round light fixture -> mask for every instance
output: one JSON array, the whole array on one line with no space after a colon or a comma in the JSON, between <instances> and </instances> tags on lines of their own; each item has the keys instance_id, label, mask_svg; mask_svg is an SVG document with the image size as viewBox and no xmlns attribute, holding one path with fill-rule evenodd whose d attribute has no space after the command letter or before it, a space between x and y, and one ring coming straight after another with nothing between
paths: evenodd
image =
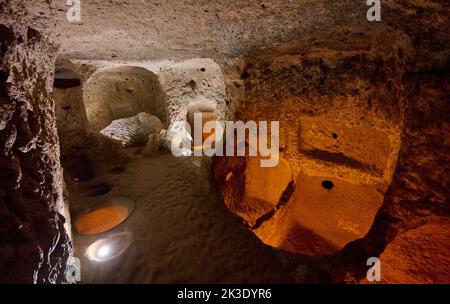
<instances>
[{"instance_id":1,"label":"round light fixture","mask_svg":"<svg viewBox=\"0 0 450 304\"><path fill-rule=\"evenodd\" d=\"M99 240L95 242L88 247L86 251L86 255L90 260L98 262L102 262L117 258L123 254L129 247L131 243L131 234L127 232L120 232L112 235L104 239Z\"/></svg>"}]
</instances>

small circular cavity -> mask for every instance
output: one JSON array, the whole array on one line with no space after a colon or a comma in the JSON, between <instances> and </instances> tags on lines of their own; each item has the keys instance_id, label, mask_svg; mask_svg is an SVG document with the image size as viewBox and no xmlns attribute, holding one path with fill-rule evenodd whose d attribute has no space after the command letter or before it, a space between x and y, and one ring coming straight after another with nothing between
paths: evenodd
<instances>
[{"instance_id":1,"label":"small circular cavity","mask_svg":"<svg viewBox=\"0 0 450 304\"><path fill-rule=\"evenodd\" d=\"M109 231L126 221L132 213L134 209L134 201L128 197L120 196L111 198L108 202L99 205L89 210L83 212L74 220L74 226L77 233L83 235L94 235Z\"/></svg>"},{"instance_id":2,"label":"small circular cavity","mask_svg":"<svg viewBox=\"0 0 450 304\"><path fill-rule=\"evenodd\" d=\"M104 182L103 182L85 187L83 190L86 191L86 195L90 197L94 197L106 195L107 194L112 190L113 186L112 184Z\"/></svg>"},{"instance_id":3,"label":"small circular cavity","mask_svg":"<svg viewBox=\"0 0 450 304\"><path fill-rule=\"evenodd\" d=\"M334 188L334 183L332 181L328 180L324 180L323 182L322 180L322 187L328 190L330 190Z\"/></svg>"}]
</instances>

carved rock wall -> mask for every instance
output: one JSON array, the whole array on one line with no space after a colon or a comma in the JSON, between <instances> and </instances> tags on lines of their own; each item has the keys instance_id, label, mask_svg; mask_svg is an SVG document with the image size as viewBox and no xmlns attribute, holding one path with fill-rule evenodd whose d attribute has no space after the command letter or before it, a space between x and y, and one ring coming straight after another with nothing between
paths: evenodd
<instances>
[{"instance_id":1,"label":"carved rock wall","mask_svg":"<svg viewBox=\"0 0 450 304\"><path fill-rule=\"evenodd\" d=\"M28 12L25 8L26 1L8 0L0 4L0 163L0 262L0 282L17 283L54 283L66 281L64 274L67 260L72 251L70 238L65 229L65 209L62 197L62 176L59 161L59 148L55 122L54 105L52 94L53 72L57 48L45 35L30 26Z\"/></svg>"}]
</instances>

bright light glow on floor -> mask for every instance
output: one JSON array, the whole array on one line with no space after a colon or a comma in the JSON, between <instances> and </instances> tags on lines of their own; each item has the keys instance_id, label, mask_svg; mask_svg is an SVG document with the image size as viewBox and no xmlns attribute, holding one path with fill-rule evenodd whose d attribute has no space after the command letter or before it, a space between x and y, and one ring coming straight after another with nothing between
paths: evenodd
<instances>
[{"instance_id":1,"label":"bright light glow on floor","mask_svg":"<svg viewBox=\"0 0 450 304\"><path fill-rule=\"evenodd\" d=\"M104 239L99 240L95 242L88 247L86 251L86 255L90 260L98 262L108 261L109 260L114 259L122 255L129 247L131 243L131 234L127 232L123 232L114 234Z\"/></svg>"}]
</instances>

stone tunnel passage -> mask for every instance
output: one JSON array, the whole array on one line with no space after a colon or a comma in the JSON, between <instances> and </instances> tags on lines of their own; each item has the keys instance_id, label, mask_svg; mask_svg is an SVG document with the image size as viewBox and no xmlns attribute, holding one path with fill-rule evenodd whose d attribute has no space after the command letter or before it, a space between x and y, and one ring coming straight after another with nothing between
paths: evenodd
<instances>
[{"instance_id":1,"label":"stone tunnel passage","mask_svg":"<svg viewBox=\"0 0 450 304\"><path fill-rule=\"evenodd\" d=\"M70 206L75 256L80 258L83 268L82 283L121 282L172 282L176 281L199 282L219 282L223 280L231 282L280 282L285 280L287 271L276 257L276 252L260 243L258 239L235 221L220 202L213 187L213 181L208 174L211 164L203 158L175 158L169 151L158 150L150 156L139 147L123 147L118 150L122 153L111 153L110 146L93 142L89 135L99 131L92 132L87 115L86 91L82 94L71 94L71 91L91 90L89 76L78 77L77 73L65 71L73 78L81 80L81 85L74 81L67 85L61 85L62 80L55 81L58 132L62 135L68 132L67 127L75 127L75 118L86 123L77 124L77 132L86 138L76 146L60 146L63 152L62 163L64 170L66 201ZM217 120L223 113L223 101L205 93L182 101L172 92L176 109L185 114L184 119L192 124L193 113L204 113L204 121ZM184 75L183 70L171 68L167 83L179 85L181 95L185 97L185 79L178 76L189 77L193 70L207 79L209 74L201 69L206 65L215 81L204 87L218 95L223 95L221 84L210 60L206 62L199 60L196 68L197 61L189 61L187 65L188 75ZM135 201L135 209L125 204L117 204L117 199L124 196ZM199 275L207 259L210 266L218 270ZM212 236L205 239L198 236L203 234L205 227ZM254 263L261 256L271 256L266 261ZM241 252L235 252L235 245L245 249ZM233 274L226 274L223 269L233 269ZM60 144L71 145L70 139ZM115 90L115 86L108 86L107 90ZM100 74L94 73L92 78Z\"/></svg>"},{"instance_id":2,"label":"stone tunnel passage","mask_svg":"<svg viewBox=\"0 0 450 304\"><path fill-rule=\"evenodd\" d=\"M250 234L267 245L297 254L318 255L335 253L352 241L363 237L371 227L391 179L399 146L399 125L374 114L364 118L349 115L358 110L358 105L338 104L315 115L300 111L283 99L281 107L274 108L269 102L249 106L237 113L236 119L249 120L281 121L281 158L276 168L260 168L260 158L228 157L214 160L215 180L226 207L241 218ZM153 167L170 166L173 174L178 166L190 170L200 167L200 163L186 165L160 151L152 154L150 162L141 150L127 150L125 161L120 154L98 161L98 155L108 150L108 146L93 149L88 139L79 144L71 161L62 163L69 177L66 181L70 196L76 248L98 248L92 244L101 238L124 232L129 228L143 230L142 214L139 208L132 214L119 206L107 206L103 204L115 196L122 195L142 199L144 194L150 198L154 196L146 191L147 183L139 176L144 171L150 171L145 177L152 179ZM150 94L140 83L150 80L162 90L158 96L164 97L164 85L177 83L177 74L170 68L170 80L159 85L159 80L168 76L154 75L146 69L133 67L101 69L80 86L76 79L65 85L62 80L55 81L58 112L67 115L60 117L58 127L67 128L71 116L82 122L78 127L83 126L85 133L103 133L107 130L125 130L132 118L138 122L143 114L158 114L157 108L144 108L143 104L156 106L155 99L143 99L143 94ZM177 111L185 114L184 118L192 127L194 113L204 113L203 122L219 119L220 104L204 95L196 96L181 103L175 103ZM87 259L92 267L93 274L88 275L87 282L110 281L98 273L92 261ZM157 183L162 192L175 179L184 186L191 183L167 175L164 183ZM177 196L176 202L183 202L183 192L172 189L171 196ZM142 181L131 190L125 190L138 179ZM159 112L167 113L166 99L158 99L166 109ZM128 253L113 262L129 260ZM182 78L180 87L185 91L187 81ZM159 121L169 121L172 117L158 116ZM65 72L71 80L76 78L73 73ZM177 100L173 91L170 99ZM209 185L213 181L202 179ZM130 172L130 166L134 167L135 172Z\"/></svg>"},{"instance_id":3,"label":"stone tunnel passage","mask_svg":"<svg viewBox=\"0 0 450 304\"><path fill-rule=\"evenodd\" d=\"M320 113L311 114L298 111L291 105L290 111L273 109L267 102L255 107L250 106L237 115L237 119L281 120L281 153L279 165L274 168L261 168L259 158L230 158L214 160L215 179L227 208L240 217L245 225L227 219L228 215L220 209L220 201L211 202L192 182L200 182L204 188L210 187L212 182L200 174L201 160L179 159L161 151L149 158L134 152L125 160L114 157L99 162L87 146L80 145L78 159L72 167L63 161L65 172L74 177L66 180L71 208L76 256L82 258L83 265L88 265L83 282L167 282L182 277L198 282L200 278L190 276L204 266L196 259L195 265L184 264L184 255L208 257L212 251L221 256L220 248L231 254L238 242L242 248L252 244L246 259L262 261L255 256L273 247L298 254L319 255L336 253L348 243L364 236L371 226L384 198L384 193L390 183L399 145L399 126L381 116L349 117L350 113L358 110L358 105L336 105ZM186 120L191 124L193 113L206 113L206 120L217 120L217 105L201 98L197 98L185 103ZM136 211L129 215L124 208L107 208L103 204L118 195L126 195L136 199ZM225 236L227 241L221 242L222 230L215 231L216 243L191 237L202 233L204 226L213 227L221 222L221 229L236 231ZM82 96L66 107L63 98L56 99L62 114L84 107ZM66 85L57 83L59 94L79 89L77 80ZM208 215L204 223L192 225L192 216L205 218L205 211ZM67 127L68 117L59 117L59 127ZM233 278L241 281L253 276L243 273ZM221 279L210 272L207 276L209 282ZM196 244L196 249L186 243L186 239ZM272 275L279 266L270 265ZM389 252L389 259L394 260L395 255ZM253 274L256 269L251 266L248 270ZM80 215L88 216L79 223ZM268 246L256 241L258 237ZM174 239L183 244L179 248ZM116 270L122 277L114 277ZM189 235L183 234L186 229L190 231ZM116 249L110 252L111 243Z\"/></svg>"},{"instance_id":4,"label":"stone tunnel passage","mask_svg":"<svg viewBox=\"0 0 450 304\"><path fill-rule=\"evenodd\" d=\"M86 147L87 143L87 136L86 132L87 124L87 120L85 108L83 100L83 93L80 75L71 69L63 67L56 67L53 86L53 95L55 99L55 109L57 129L59 137L61 152L63 159L69 155L78 154L76 153ZM70 166L69 171L75 171L79 169ZM80 174L79 178L90 178ZM73 172L74 175L79 175L77 172Z\"/></svg>"},{"instance_id":5,"label":"stone tunnel passage","mask_svg":"<svg viewBox=\"0 0 450 304\"><path fill-rule=\"evenodd\" d=\"M366 275L367 256L382 258L383 279L389 282L449 282L449 173L450 154L448 109L449 91L448 12L444 0L410 1L383 1L383 22L365 22L367 7L363 1L233 1L158 1L123 1L83 1L83 23L66 22L64 1L37 1L9 0L0 3L0 224L0 283L66 283L65 268L72 255L69 222L63 203L63 195L73 214L122 194L136 201L136 210L122 224L102 233L84 237L73 231L74 254L82 260L82 282L177 283L360 282ZM216 102L220 119L265 121L282 120L281 159L279 167L264 172L249 159L229 159L221 165L216 158L217 183L227 206L217 196L209 175L209 159L176 159L166 151L152 150L148 157L141 148L116 147L108 138L102 147L96 137L81 132L91 133L82 92L93 72L120 65L141 66L156 74L166 96L170 123L188 118L188 107L202 96ZM139 113L156 114L139 108L122 118L109 117L98 133L114 121L136 117ZM56 55L61 68L56 71L55 87L58 137L51 86ZM66 184L64 193L58 145L60 143ZM317 259L286 251L318 255L340 251ZM107 85L103 93L113 93L116 87ZM196 56L212 57L216 60L196 60ZM363 238L358 237L372 223L370 230ZM378 196L384 196L383 206L379 209ZM340 250L343 244L358 238ZM68 167L67 159L76 160Z\"/></svg>"},{"instance_id":6,"label":"stone tunnel passage","mask_svg":"<svg viewBox=\"0 0 450 304\"><path fill-rule=\"evenodd\" d=\"M202 188L216 189L212 181L201 174L202 159L175 159L169 152L156 150L146 155L141 148L130 149L124 144L123 154L109 154L100 161L98 157L110 152L110 146L93 148L89 138L77 146L72 164L63 160L73 221L76 252L90 268L84 282L118 282L110 273L117 267L121 268L120 273L131 282L162 282L175 279L172 267L185 267L184 278L194 271L180 258L188 250L199 251L167 243L163 239L169 234L171 239L187 238L180 230L187 229L194 235L202 234L201 227L222 221L226 223L225 217L237 215L239 220L228 224L227 229L236 229L253 243L250 256L276 248L283 254L320 256L337 254L350 242L363 238L371 228L382 204L393 174L400 145L401 116L389 98L392 93L384 93L385 82L376 83L371 90L377 91L379 98L368 102L369 96L351 97L347 95L327 97L319 90L311 96L285 96L278 94L274 100L267 91L277 91L264 87L278 82L277 64L285 64L281 59L270 65L275 72L258 87L249 85L256 73L250 70L244 79L245 101L235 114L234 120L280 121L280 148L281 156L278 166L273 168L260 168L260 158L238 157L215 158L213 163L214 177L218 191L230 213L216 210L221 202L208 198L195 184L201 180ZM159 68L156 80L160 81L168 113L167 122L185 120L192 126L194 113L204 113L203 122L226 118L221 83L212 81L207 77L217 80L220 70L210 61L191 60ZM107 72L134 67L99 68L92 76L79 77L76 73L59 69L56 77L71 80L67 83L55 79L57 111L66 115L57 118L58 128L66 129L70 121L79 121L87 133L92 132L88 117L88 97L86 90L96 92L91 86L95 78L114 97L117 93L115 82L120 83L118 92L125 92L129 98L121 103L134 105L136 98L128 88L127 77L122 74L111 76ZM109 129L125 129L131 119L139 121L141 114L155 114L153 110L125 106L131 110L122 116L110 117L94 132L99 133ZM123 234L132 239L133 245L108 261L103 261L104 247L108 242L115 243L113 235ZM126 208L109 207L102 205L118 195L125 195L136 200L136 210L131 214L124 212ZM227 250L234 250L236 242L244 242L235 235L228 235ZM151 267L150 263L157 260L172 266L163 271ZM145 265L152 275L141 272L136 277L131 276L139 265ZM355 83L367 90L368 84L347 76L350 88ZM192 219L193 215L204 218L204 212L221 215L203 220ZM105 105L115 101L101 99L99 93L96 103ZM131 249L143 238L149 245L139 245L138 251ZM202 241L200 247L212 250L209 242ZM83 255L89 247L94 260ZM106 273L103 262L114 266ZM254 69L264 67L263 61L253 65ZM387 103L382 112L376 111L383 102ZM218 280L214 274L207 274L211 281ZM299 70L289 66L286 70L294 72ZM148 254L153 257L151 261L143 257ZM254 87L264 92L251 92ZM168 203L174 210L165 210ZM135 257L139 257L140 263L134 263ZM197 206L195 211L190 207L193 203ZM201 71L202 66L207 66L206 72ZM119 237L120 250L123 238ZM336 67L341 64L337 58ZM62 152L69 150L62 146ZM178 262L172 265L172 259ZM160 231L163 224L165 231Z\"/></svg>"},{"instance_id":7,"label":"stone tunnel passage","mask_svg":"<svg viewBox=\"0 0 450 304\"><path fill-rule=\"evenodd\" d=\"M229 157L214 159L215 180L227 208L240 217L251 232L269 246L300 254L319 255L335 253L352 241L363 237L370 228L383 201L384 193L390 182L399 146L399 125L374 115L363 118L349 115L358 110L358 105L338 104L317 115L313 115L300 111L291 105L275 108L269 102L241 109L236 118L245 121L251 120L281 121L281 158L277 167L271 168L260 168L260 158ZM157 77L146 69L134 67L117 67L98 70L83 85L83 95L75 95L77 107L64 105L72 98L67 92L80 89L76 80L58 89L69 97L64 103L64 98L56 98L62 113L84 108L86 115L78 113L79 121L84 119L86 132L101 132L127 129L132 118L138 122L143 114L168 113L163 91L157 94L161 99L142 98L150 94L149 88L156 86L163 90ZM121 193L126 185L130 158L135 165L141 162L142 152L128 154L126 162L113 163L109 160L94 164L95 156L84 146L80 145L75 165L63 162L69 176L73 169L78 180L67 181L74 202L72 208L77 245L83 248L87 247L95 235L108 235L123 232L124 227L137 224L135 217L142 216L139 212L131 217L118 206L105 206L97 204ZM182 105L177 103L176 108L185 113L185 120L193 127L195 113L203 113L202 126L205 122L219 119L218 104L202 95L190 99ZM153 164L161 158L160 153L152 154ZM135 192L127 195L138 195L145 189L135 188ZM157 119L168 121L169 117L160 115ZM158 111L158 102L165 109ZM66 122L60 124L63 128L67 126ZM204 139L210 134L202 134ZM170 176L165 182L170 183ZM171 84L175 82L172 75Z\"/></svg>"},{"instance_id":8,"label":"stone tunnel passage","mask_svg":"<svg viewBox=\"0 0 450 304\"><path fill-rule=\"evenodd\" d=\"M93 131L100 131L106 128L115 120L132 117L140 113L147 113L155 116L162 122L167 122L167 105L165 99L164 93L157 77L153 72L141 67L123 66L101 70L96 73L88 80L84 86L83 96L89 129Z\"/></svg>"}]
</instances>

